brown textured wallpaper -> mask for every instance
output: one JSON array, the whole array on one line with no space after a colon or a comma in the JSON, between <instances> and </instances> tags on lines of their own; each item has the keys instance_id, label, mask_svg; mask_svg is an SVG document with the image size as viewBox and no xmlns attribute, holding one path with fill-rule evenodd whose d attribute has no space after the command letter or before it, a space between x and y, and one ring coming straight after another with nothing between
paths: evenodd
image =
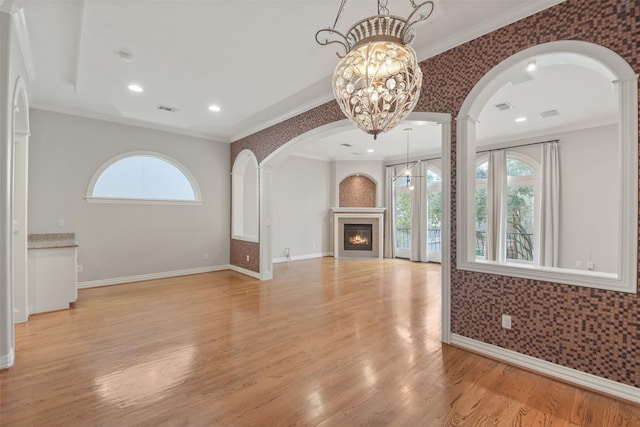
<instances>
[{"instance_id":1,"label":"brown textured wallpaper","mask_svg":"<svg viewBox=\"0 0 640 427\"><path fill-rule=\"evenodd\" d=\"M456 270L456 232L455 223L456 177L455 152L456 129L454 120L452 124L452 174L451 178L452 222L451 250L452 332L471 338L636 387L640 387L640 303L638 294L627 294L553 283ZM542 43L559 40L580 40L600 44L618 53L640 73L640 4L632 0L567 0L559 5L483 36L422 62L421 66L424 76L422 92L416 111L445 112L455 118L466 96L483 75L506 58L522 50ZM231 149L231 161L244 148L252 149L260 161L275 149L308 130L343 118L336 102L331 102L233 143ZM499 316L503 313L512 314L514 321L512 330L501 329ZM232 241L232 264L238 256Z\"/></svg>"},{"instance_id":2,"label":"brown textured wallpaper","mask_svg":"<svg viewBox=\"0 0 640 427\"><path fill-rule=\"evenodd\" d=\"M376 183L368 177L360 175L354 175L346 178L339 183L339 207L376 207Z\"/></svg>"}]
</instances>

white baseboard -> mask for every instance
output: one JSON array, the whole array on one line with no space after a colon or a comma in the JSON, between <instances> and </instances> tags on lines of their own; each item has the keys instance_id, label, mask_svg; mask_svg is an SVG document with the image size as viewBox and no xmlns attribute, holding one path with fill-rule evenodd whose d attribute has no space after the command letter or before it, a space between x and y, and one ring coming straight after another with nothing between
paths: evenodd
<instances>
[{"instance_id":1,"label":"white baseboard","mask_svg":"<svg viewBox=\"0 0 640 427\"><path fill-rule=\"evenodd\" d=\"M546 361L500 347L485 343L456 334L451 334L451 344L481 354L552 377L595 391L614 396L633 402L640 403L640 389L560 365Z\"/></svg>"},{"instance_id":2,"label":"white baseboard","mask_svg":"<svg viewBox=\"0 0 640 427\"><path fill-rule=\"evenodd\" d=\"M222 265L218 266L213 266L163 272L131 276L97 280L92 281L78 282L78 289L114 285L126 283L172 277L203 273L230 269L230 265Z\"/></svg>"},{"instance_id":3,"label":"white baseboard","mask_svg":"<svg viewBox=\"0 0 640 427\"><path fill-rule=\"evenodd\" d=\"M333 256L333 252L325 252L321 253L316 253L303 255L293 256L289 259L286 257L274 258L272 262L275 264L276 263L281 263L291 261L295 261L309 259L320 258L328 256Z\"/></svg>"},{"instance_id":4,"label":"white baseboard","mask_svg":"<svg viewBox=\"0 0 640 427\"><path fill-rule=\"evenodd\" d=\"M244 274L257 279L261 279L260 274L260 273L250 270L237 266L233 265L229 265L228 268L229 269L233 271L240 272L238 273Z\"/></svg>"},{"instance_id":5,"label":"white baseboard","mask_svg":"<svg viewBox=\"0 0 640 427\"><path fill-rule=\"evenodd\" d=\"M11 367L14 365L15 357L15 350L11 347L9 354L3 355L0 356L0 369L6 369Z\"/></svg>"}]
</instances>

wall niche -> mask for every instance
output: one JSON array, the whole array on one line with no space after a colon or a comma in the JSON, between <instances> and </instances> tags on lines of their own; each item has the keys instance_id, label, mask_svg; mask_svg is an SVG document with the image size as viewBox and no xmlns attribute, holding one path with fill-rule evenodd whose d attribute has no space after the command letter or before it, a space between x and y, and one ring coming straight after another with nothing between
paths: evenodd
<instances>
[{"instance_id":1,"label":"wall niche","mask_svg":"<svg viewBox=\"0 0 640 427\"><path fill-rule=\"evenodd\" d=\"M344 178L339 185L339 207L356 207L361 208L376 207L376 193L377 187L375 182L371 179L363 175L357 174Z\"/></svg>"}]
</instances>

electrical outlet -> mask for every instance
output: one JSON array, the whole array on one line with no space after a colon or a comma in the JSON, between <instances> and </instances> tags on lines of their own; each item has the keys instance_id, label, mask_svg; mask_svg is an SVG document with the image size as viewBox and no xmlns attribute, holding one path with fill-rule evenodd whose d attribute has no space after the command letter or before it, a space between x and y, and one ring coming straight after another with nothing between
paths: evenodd
<instances>
[{"instance_id":1,"label":"electrical outlet","mask_svg":"<svg viewBox=\"0 0 640 427\"><path fill-rule=\"evenodd\" d=\"M246 255L246 261L249 262L250 262L250 256L248 255Z\"/></svg>"},{"instance_id":2,"label":"electrical outlet","mask_svg":"<svg viewBox=\"0 0 640 427\"><path fill-rule=\"evenodd\" d=\"M82 273L83 271L83 266L79 264L77 266L77 273Z\"/></svg>"},{"instance_id":3,"label":"electrical outlet","mask_svg":"<svg viewBox=\"0 0 640 427\"><path fill-rule=\"evenodd\" d=\"M57 224L58 227L64 227L64 219L58 219Z\"/></svg>"},{"instance_id":4,"label":"electrical outlet","mask_svg":"<svg viewBox=\"0 0 640 427\"><path fill-rule=\"evenodd\" d=\"M204 253L203 255L203 259L206 260L209 258L209 254L208 253Z\"/></svg>"},{"instance_id":5,"label":"electrical outlet","mask_svg":"<svg viewBox=\"0 0 640 427\"><path fill-rule=\"evenodd\" d=\"M582 262L579 260L577 260L575 264L576 268L582 268Z\"/></svg>"},{"instance_id":6,"label":"electrical outlet","mask_svg":"<svg viewBox=\"0 0 640 427\"><path fill-rule=\"evenodd\" d=\"M503 314L502 317L502 327L506 329L511 329L512 325L512 317L509 315Z\"/></svg>"},{"instance_id":7,"label":"electrical outlet","mask_svg":"<svg viewBox=\"0 0 640 427\"><path fill-rule=\"evenodd\" d=\"M594 263L592 261L588 261L587 260L586 265L587 270L594 270Z\"/></svg>"}]
</instances>

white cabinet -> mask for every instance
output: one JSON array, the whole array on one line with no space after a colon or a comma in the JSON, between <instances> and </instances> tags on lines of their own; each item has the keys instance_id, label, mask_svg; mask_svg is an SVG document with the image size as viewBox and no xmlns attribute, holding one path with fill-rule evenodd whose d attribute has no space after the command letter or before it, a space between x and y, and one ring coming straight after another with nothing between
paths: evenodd
<instances>
[{"instance_id":1,"label":"white cabinet","mask_svg":"<svg viewBox=\"0 0 640 427\"><path fill-rule=\"evenodd\" d=\"M69 304L77 300L77 276L76 269L77 247L62 247L60 248L47 248L37 249L33 248L28 251L28 281L29 285L28 294L30 314L38 313L69 308Z\"/></svg>"}]
</instances>

